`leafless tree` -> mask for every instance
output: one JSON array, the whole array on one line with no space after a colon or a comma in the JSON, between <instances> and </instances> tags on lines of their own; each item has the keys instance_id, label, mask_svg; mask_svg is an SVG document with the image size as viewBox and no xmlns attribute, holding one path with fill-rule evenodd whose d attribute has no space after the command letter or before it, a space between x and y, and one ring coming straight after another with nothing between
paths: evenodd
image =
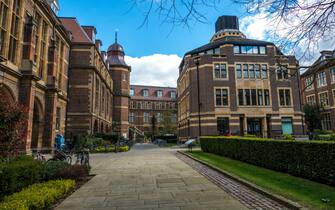
<instances>
[{"instance_id":1,"label":"leafless tree","mask_svg":"<svg viewBox=\"0 0 335 210\"><path fill-rule=\"evenodd\" d=\"M171 23L173 26L178 25L190 26L192 22L207 22L205 10L210 9L214 10L225 5L229 6L232 2L243 6L250 15L254 14L262 14L270 23L274 25L269 32L271 39L285 52L291 52L300 55L299 58L309 59L315 52L318 48L321 40L331 43L330 49L334 43L333 35L335 31L335 0L130 0L134 7L144 8L144 19L141 26L146 25L148 22L152 13L158 14L163 23Z\"/></svg>"}]
</instances>

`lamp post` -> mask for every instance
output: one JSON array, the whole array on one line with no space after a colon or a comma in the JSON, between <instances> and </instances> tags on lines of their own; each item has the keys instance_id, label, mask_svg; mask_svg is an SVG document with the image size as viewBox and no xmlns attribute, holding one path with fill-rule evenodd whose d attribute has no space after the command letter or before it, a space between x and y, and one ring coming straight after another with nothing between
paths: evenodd
<instances>
[{"instance_id":1,"label":"lamp post","mask_svg":"<svg viewBox=\"0 0 335 210\"><path fill-rule=\"evenodd\" d=\"M198 102L197 100L198 106L198 122L199 138L202 134L201 129L201 110L200 93L200 80L199 71L200 57L198 56L194 58L194 61L196 65L197 81L197 94L198 98L197 96Z\"/></svg>"}]
</instances>

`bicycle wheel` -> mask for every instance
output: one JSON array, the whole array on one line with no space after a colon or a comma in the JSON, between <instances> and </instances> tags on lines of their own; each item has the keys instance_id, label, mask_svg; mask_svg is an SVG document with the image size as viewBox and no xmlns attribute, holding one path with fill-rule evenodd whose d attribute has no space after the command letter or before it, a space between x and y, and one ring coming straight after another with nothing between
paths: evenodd
<instances>
[{"instance_id":1,"label":"bicycle wheel","mask_svg":"<svg viewBox=\"0 0 335 210\"><path fill-rule=\"evenodd\" d=\"M66 157L66 162L71 165L72 163L72 157L68 155Z\"/></svg>"}]
</instances>

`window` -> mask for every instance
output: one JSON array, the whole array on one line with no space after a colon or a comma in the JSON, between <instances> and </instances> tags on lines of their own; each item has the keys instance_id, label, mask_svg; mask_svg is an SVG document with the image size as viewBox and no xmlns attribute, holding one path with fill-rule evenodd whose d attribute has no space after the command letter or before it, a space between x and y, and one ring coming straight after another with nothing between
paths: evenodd
<instances>
[{"instance_id":1,"label":"window","mask_svg":"<svg viewBox=\"0 0 335 210\"><path fill-rule=\"evenodd\" d=\"M131 88L130 91L130 96L134 96L134 92L135 93L134 89Z\"/></svg>"},{"instance_id":2,"label":"window","mask_svg":"<svg viewBox=\"0 0 335 210\"><path fill-rule=\"evenodd\" d=\"M20 0L14 0L14 2L12 12L12 18L10 34L9 53L8 59L13 63L16 64L17 57L16 50L17 52L19 26L19 18L20 16L19 12L21 7L20 4Z\"/></svg>"},{"instance_id":3,"label":"window","mask_svg":"<svg viewBox=\"0 0 335 210\"><path fill-rule=\"evenodd\" d=\"M220 48L215 48L214 50L214 54L219 55L220 53Z\"/></svg>"},{"instance_id":4,"label":"window","mask_svg":"<svg viewBox=\"0 0 335 210\"><path fill-rule=\"evenodd\" d=\"M267 69L267 65L263 64L262 67L262 77L263 79L267 79L268 77Z\"/></svg>"},{"instance_id":5,"label":"window","mask_svg":"<svg viewBox=\"0 0 335 210\"><path fill-rule=\"evenodd\" d=\"M157 93L157 97L161 98L162 96L163 98L163 91L162 90L158 90Z\"/></svg>"},{"instance_id":6,"label":"window","mask_svg":"<svg viewBox=\"0 0 335 210\"><path fill-rule=\"evenodd\" d=\"M317 86L319 87L326 86L327 84L326 77L326 73L324 72L320 72L317 76Z\"/></svg>"},{"instance_id":7,"label":"window","mask_svg":"<svg viewBox=\"0 0 335 210\"><path fill-rule=\"evenodd\" d=\"M149 95L149 91L146 89L144 89L143 92L143 97L148 97Z\"/></svg>"},{"instance_id":8,"label":"window","mask_svg":"<svg viewBox=\"0 0 335 210\"><path fill-rule=\"evenodd\" d=\"M240 46L234 46L233 50L234 48L234 54L240 54Z\"/></svg>"},{"instance_id":9,"label":"window","mask_svg":"<svg viewBox=\"0 0 335 210\"><path fill-rule=\"evenodd\" d=\"M215 78L226 79L227 77L227 71L226 64L215 64L214 67L214 72Z\"/></svg>"},{"instance_id":10,"label":"window","mask_svg":"<svg viewBox=\"0 0 335 210\"><path fill-rule=\"evenodd\" d=\"M242 106L244 105L244 94L243 89L239 89L238 91L238 95L239 105Z\"/></svg>"},{"instance_id":11,"label":"window","mask_svg":"<svg viewBox=\"0 0 335 210\"><path fill-rule=\"evenodd\" d=\"M255 78L255 72L254 65L250 64L252 65L249 65L249 69L247 70L249 70L249 74L250 78Z\"/></svg>"},{"instance_id":12,"label":"window","mask_svg":"<svg viewBox=\"0 0 335 210\"><path fill-rule=\"evenodd\" d=\"M313 76L305 78L305 86L307 90L313 89L313 83L312 85L313 81Z\"/></svg>"},{"instance_id":13,"label":"window","mask_svg":"<svg viewBox=\"0 0 335 210\"><path fill-rule=\"evenodd\" d=\"M240 79L242 78L242 73L241 64L237 64L236 66L236 70L237 78Z\"/></svg>"},{"instance_id":14,"label":"window","mask_svg":"<svg viewBox=\"0 0 335 210\"><path fill-rule=\"evenodd\" d=\"M149 123L150 119L150 116L148 112L144 112L143 116L144 114L143 118L145 119L143 120L145 124L146 123Z\"/></svg>"},{"instance_id":15,"label":"window","mask_svg":"<svg viewBox=\"0 0 335 210\"><path fill-rule=\"evenodd\" d=\"M321 106L324 107L329 106L329 103L328 92L322 92L324 93L320 93L319 96L319 101Z\"/></svg>"},{"instance_id":16,"label":"window","mask_svg":"<svg viewBox=\"0 0 335 210\"><path fill-rule=\"evenodd\" d=\"M160 123L162 119L162 117L161 113L157 113L156 115L156 119L158 123Z\"/></svg>"},{"instance_id":17,"label":"window","mask_svg":"<svg viewBox=\"0 0 335 210\"><path fill-rule=\"evenodd\" d=\"M321 118L321 125L323 130L331 130L331 118L330 113L326 113L322 115Z\"/></svg>"},{"instance_id":18,"label":"window","mask_svg":"<svg viewBox=\"0 0 335 210\"><path fill-rule=\"evenodd\" d=\"M269 90L264 90L264 101L266 106L269 106L270 104L270 99Z\"/></svg>"},{"instance_id":19,"label":"window","mask_svg":"<svg viewBox=\"0 0 335 210\"><path fill-rule=\"evenodd\" d=\"M256 89L251 89L251 104L254 106L258 105L257 104L257 93Z\"/></svg>"},{"instance_id":20,"label":"window","mask_svg":"<svg viewBox=\"0 0 335 210\"><path fill-rule=\"evenodd\" d=\"M315 95L311 95L306 97L307 104L311 105L315 105L315 101L316 103L315 99Z\"/></svg>"},{"instance_id":21,"label":"window","mask_svg":"<svg viewBox=\"0 0 335 210\"><path fill-rule=\"evenodd\" d=\"M135 116L133 112L130 112L129 115L129 121L130 123L134 123Z\"/></svg>"},{"instance_id":22,"label":"window","mask_svg":"<svg viewBox=\"0 0 335 210\"><path fill-rule=\"evenodd\" d=\"M98 109L99 105L99 100L100 86L100 82L98 78L96 80L95 95L95 108Z\"/></svg>"},{"instance_id":23,"label":"window","mask_svg":"<svg viewBox=\"0 0 335 210\"><path fill-rule=\"evenodd\" d=\"M250 91L251 90L247 89L243 91L245 91L245 105L250 106L251 104L250 95Z\"/></svg>"},{"instance_id":24,"label":"window","mask_svg":"<svg viewBox=\"0 0 335 210\"><path fill-rule=\"evenodd\" d=\"M259 54L266 54L266 50L265 46L260 46L259 49Z\"/></svg>"},{"instance_id":25,"label":"window","mask_svg":"<svg viewBox=\"0 0 335 210\"><path fill-rule=\"evenodd\" d=\"M280 106L291 106L291 97L290 90L288 89L280 89L279 92L279 96Z\"/></svg>"},{"instance_id":26,"label":"window","mask_svg":"<svg viewBox=\"0 0 335 210\"><path fill-rule=\"evenodd\" d=\"M8 12L8 7L9 9L8 2L9 1L0 1L0 55L4 55L5 51L5 37L7 33L8 29L7 28L7 24L8 16L7 18Z\"/></svg>"},{"instance_id":27,"label":"window","mask_svg":"<svg viewBox=\"0 0 335 210\"><path fill-rule=\"evenodd\" d=\"M243 64L243 76L245 79L249 78L249 77L248 65L247 64Z\"/></svg>"},{"instance_id":28,"label":"window","mask_svg":"<svg viewBox=\"0 0 335 210\"><path fill-rule=\"evenodd\" d=\"M334 84L335 82L335 67L334 67L330 69L331 75L331 79Z\"/></svg>"},{"instance_id":29,"label":"window","mask_svg":"<svg viewBox=\"0 0 335 210\"><path fill-rule=\"evenodd\" d=\"M216 102L216 106L228 106L228 89L222 88L217 88L216 90L215 88Z\"/></svg>"},{"instance_id":30,"label":"window","mask_svg":"<svg viewBox=\"0 0 335 210\"><path fill-rule=\"evenodd\" d=\"M263 106L264 102L263 104L263 91L262 90L258 90L257 92L258 100L258 104L259 106Z\"/></svg>"},{"instance_id":31,"label":"window","mask_svg":"<svg viewBox=\"0 0 335 210\"><path fill-rule=\"evenodd\" d=\"M286 66L279 66L281 67L277 67L277 79L280 80L288 79L288 70Z\"/></svg>"},{"instance_id":32,"label":"window","mask_svg":"<svg viewBox=\"0 0 335 210\"><path fill-rule=\"evenodd\" d=\"M175 91L171 91L170 93L170 97L173 99L177 98L176 97L176 92Z\"/></svg>"},{"instance_id":33,"label":"window","mask_svg":"<svg viewBox=\"0 0 335 210\"><path fill-rule=\"evenodd\" d=\"M236 54L266 54L266 47L264 46L243 46L235 45L233 49L235 55Z\"/></svg>"},{"instance_id":34,"label":"window","mask_svg":"<svg viewBox=\"0 0 335 210\"><path fill-rule=\"evenodd\" d=\"M58 130L59 131L61 127L61 108L59 107L57 107L56 112L56 130Z\"/></svg>"}]
</instances>

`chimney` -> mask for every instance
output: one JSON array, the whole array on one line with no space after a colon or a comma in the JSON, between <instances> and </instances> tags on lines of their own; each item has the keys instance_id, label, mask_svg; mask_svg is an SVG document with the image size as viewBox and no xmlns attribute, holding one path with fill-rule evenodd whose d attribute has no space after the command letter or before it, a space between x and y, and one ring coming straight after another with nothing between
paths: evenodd
<instances>
[{"instance_id":1,"label":"chimney","mask_svg":"<svg viewBox=\"0 0 335 210\"><path fill-rule=\"evenodd\" d=\"M102 41L98 39L96 39L95 42L95 46L98 51L99 53L100 51L100 49L102 45Z\"/></svg>"},{"instance_id":2,"label":"chimney","mask_svg":"<svg viewBox=\"0 0 335 210\"><path fill-rule=\"evenodd\" d=\"M82 26L82 27L86 33L93 43L95 43L95 37L97 33L96 28L93 26Z\"/></svg>"}]
</instances>

